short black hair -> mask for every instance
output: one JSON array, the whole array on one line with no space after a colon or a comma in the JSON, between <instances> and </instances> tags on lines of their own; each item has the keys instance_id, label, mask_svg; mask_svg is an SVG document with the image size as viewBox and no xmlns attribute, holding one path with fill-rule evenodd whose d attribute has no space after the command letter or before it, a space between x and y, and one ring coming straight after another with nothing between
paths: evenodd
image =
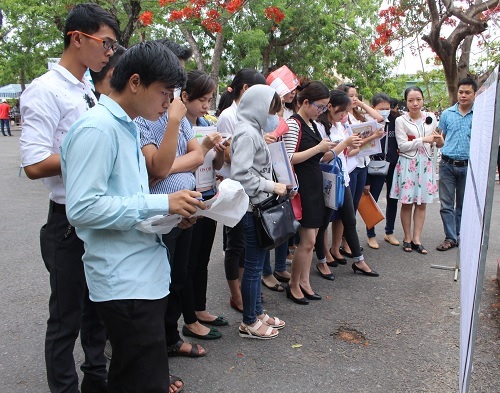
<instances>
[{"instance_id":1,"label":"short black hair","mask_svg":"<svg viewBox=\"0 0 500 393\"><path fill-rule=\"evenodd\" d=\"M460 88L460 86L464 85L468 85L472 86L474 92L477 92L478 86L476 82L476 81L469 77L467 77L460 79L460 80L457 87Z\"/></svg>"},{"instance_id":2,"label":"short black hair","mask_svg":"<svg viewBox=\"0 0 500 393\"><path fill-rule=\"evenodd\" d=\"M383 93L378 93L374 94L371 100L371 104L373 108L374 107L381 103L382 103L386 102L390 104L391 103L391 99L387 94Z\"/></svg>"},{"instance_id":3,"label":"short black hair","mask_svg":"<svg viewBox=\"0 0 500 393\"><path fill-rule=\"evenodd\" d=\"M71 41L71 36L67 33L75 30L83 32L83 33L92 34L96 32L103 26L108 26L113 30L118 40L119 37L119 26L117 20L112 14L96 4L90 3L78 4L71 10L66 19L64 31L64 49L68 48Z\"/></svg>"},{"instance_id":4,"label":"short black hair","mask_svg":"<svg viewBox=\"0 0 500 393\"><path fill-rule=\"evenodd\" d=\"M95 84L101 82L106 76L107 72L111 69L115 68L122 55L125 53L126 49L122 46L117 44L117 49L113 56L109 57L109 61L106 65L101 71L97 72L93 71L94 70L89 69L92 80Z\"/></svg>"},{"instance_id":5,"label":"short black hair","mask_svg":"<svg viewBox=\"0 0 500 393\"><path fill-rule=\"evenodd\" d=\"M181 45L175 42L168 39L159 39L154 42L158 42L164 45L169 49L176 55L178 59L183 61L185 62L191 58L193 53L193 51L191 47Z\"/></svg>"},{"instance_id":6,"label":"short black hair","mask_svg":"<svg viewBox=\"0 0 500 393\"><path fill-rule=\"evenodd\" d=\"M162 83L168 88L182 88L186 80L186 75L184 70L175 54L164 45L156 42L146 41L137 44L128 49L115 67L110 83L112 88L118 93L123 92L131 76L135 74L139 75L141 85L147 88L153 83L158 82Z\"/></svg>"}]
</instances>

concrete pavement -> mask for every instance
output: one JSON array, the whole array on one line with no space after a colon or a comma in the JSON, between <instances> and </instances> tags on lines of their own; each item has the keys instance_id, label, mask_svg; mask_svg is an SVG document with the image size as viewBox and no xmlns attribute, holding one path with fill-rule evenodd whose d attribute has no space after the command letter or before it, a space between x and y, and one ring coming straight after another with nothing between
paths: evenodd
<instances>
[{"instance_id":1,"label":"concrete pavement","mask_svg":"<svg viewBox=\"0 0 500 393\"><path fill-rule=\"evenodd\" d=\"M237 329L241 316L229 307L229 292L225 282L220 229L217 234L210 265L208 303L209 312L226 316L230 323L229 327L221 327L222 340L200 342L207 350L207 356L199 359L175 358L170 360L171 372L182 377L186 385L185 392L308 392L458 392L459 283L453 282L453 272L431 269L430 264L455 266L456 251L438 252L435 247L443 238L438 202L429 206L422 241L430 255L410 254L383 241L383 223L377 227L380 250L368 249L362 223L358 220L358 230L367 261L381 274L377 279L353 274L349 265L332 269L337 276L334 282L322 279L313 268L311 275L314 288L324 299L302 307L286 299L285 294L262 289L267 311L285 320L287 325L278 338L269 341L239 339ZM0 262L0 393L47 393L48 389L46 382L43 349L49 290L48 276L40 256L38 234L46 218L48 203L48 192L40 181L29 181L23 172L19 178L19 128L13 128L14 137L0 137ZM496 261L500 256L500 187L497 183L491 229L490 243L470 392L496 392L500 386L499 327L499 292L495 281ZM78 342L74 353L78 366L84 358ZM401 240L402 229L398 217L395 235ZM380 200L381 207L385 209L385 200Z\"/></svg>"}]
</instances>

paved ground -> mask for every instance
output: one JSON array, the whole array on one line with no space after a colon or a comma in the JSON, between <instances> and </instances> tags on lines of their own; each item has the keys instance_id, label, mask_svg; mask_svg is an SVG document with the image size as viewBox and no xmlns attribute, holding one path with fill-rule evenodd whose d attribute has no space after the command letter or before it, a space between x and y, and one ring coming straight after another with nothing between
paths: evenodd
<instances>
[{"instance_id":1,"label":"paved ground","mask_svg":"<svg viewBox=\"0 0 500 393\"><path fill-rule=\"evenodd\" d=\"M456 253L452 251L443 254L433 249L443 238L438 203L429 206L423 239L430 252L428 256L404 253L401 249L382 242L380 250L366 250L365 255L370 264L381 274L381 278L371 278L353 274L349 266L333 269L338 277L333 283L322 279L313 271L312 278L314 288L325 299L308 306L299 306L286 299L284 294L263 289L266 309L288 322L278 339L265 342L239 339L237 332L240 315L230 308L228 290L224 278L220 233L218 233L210 267L209 310L224 315L230 320L230 326L221 328L223 339L203 343L208 352L206 358L196 359L175 358L171 360L171 370L182 377L186 383L185 391L193 393L266 391L271 392L433 392L442 393L458 391L459 284L453 281L452 272L430 269L432 263L454 266ZM0 218L0 393L47 393L43 355L43 341L47 315L48 275L40 258L38 232L47 215L48 193L40 181L29 181L24 174L18 177L19 162L18 141L20 131L16 129L12 138L0 137ZM500 187L497 183L491 229L491 233L471 388L472 392L498 392L500 384L500 343L499 290L495 281L496 261L500 256ZM345 341L346 333L354 330L359 333L358 339ZM78 344L74 354L79 365L82 360L82 352ZM365 240L362 226L358 225L363 244ZM400 239L402 233L398 218L397 234Z\"/></svg>"}]
</instances>

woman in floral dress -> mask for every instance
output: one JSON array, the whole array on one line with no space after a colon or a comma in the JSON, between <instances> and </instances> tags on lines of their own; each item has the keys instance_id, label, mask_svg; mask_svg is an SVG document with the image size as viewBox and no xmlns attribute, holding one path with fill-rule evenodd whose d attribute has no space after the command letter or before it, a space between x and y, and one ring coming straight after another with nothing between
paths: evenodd
<instances>
[{"instance_id":1,"label":"woman in floral dress","mask_svg":"<svg viewBox=\"0 0 500 393\"><path fill-rule=\"evenodd\" d=\"M426 204L432 202L437 192L435 173L432 160L433 156L433 146L434 142L438 148L444 146L444 138L435 131L438 122L432 112L422 112L423 102L423 94L420 88L415 86L405 89L405 96L408 112L396 119L395 133L400 155L395 170L393 184L390 196L399 200L402 204L400 215L404 233L403 248L406 252L416 251L422 254L428 254L421 242L421 236L426 214ZM413 235L411 231L412 220L413 211Z\"/></svg>"}]
</instances>

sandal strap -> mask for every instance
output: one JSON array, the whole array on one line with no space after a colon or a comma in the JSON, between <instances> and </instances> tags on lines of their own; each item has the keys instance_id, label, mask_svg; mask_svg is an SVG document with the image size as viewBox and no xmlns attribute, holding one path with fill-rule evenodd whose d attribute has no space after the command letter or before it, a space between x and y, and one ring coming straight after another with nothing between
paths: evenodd
<instances>
[{"instance_id":1,"label":"sandal strap","mask_svg":"<svg viewBox=\"0 0 500 393\"><path fill-rule=\"evenodd\" d=\"M265 333L263 334L258 331L258 330L263 324L261 320L257 318L257 321L254 326L252 326L242 323L240 326L240 331L243 326L243 330L252 335L260 337L270 337L274 336L272 333L273 328L271 326L265 325L268 326L268 327Z\"/></svg>"}]
</instances>

